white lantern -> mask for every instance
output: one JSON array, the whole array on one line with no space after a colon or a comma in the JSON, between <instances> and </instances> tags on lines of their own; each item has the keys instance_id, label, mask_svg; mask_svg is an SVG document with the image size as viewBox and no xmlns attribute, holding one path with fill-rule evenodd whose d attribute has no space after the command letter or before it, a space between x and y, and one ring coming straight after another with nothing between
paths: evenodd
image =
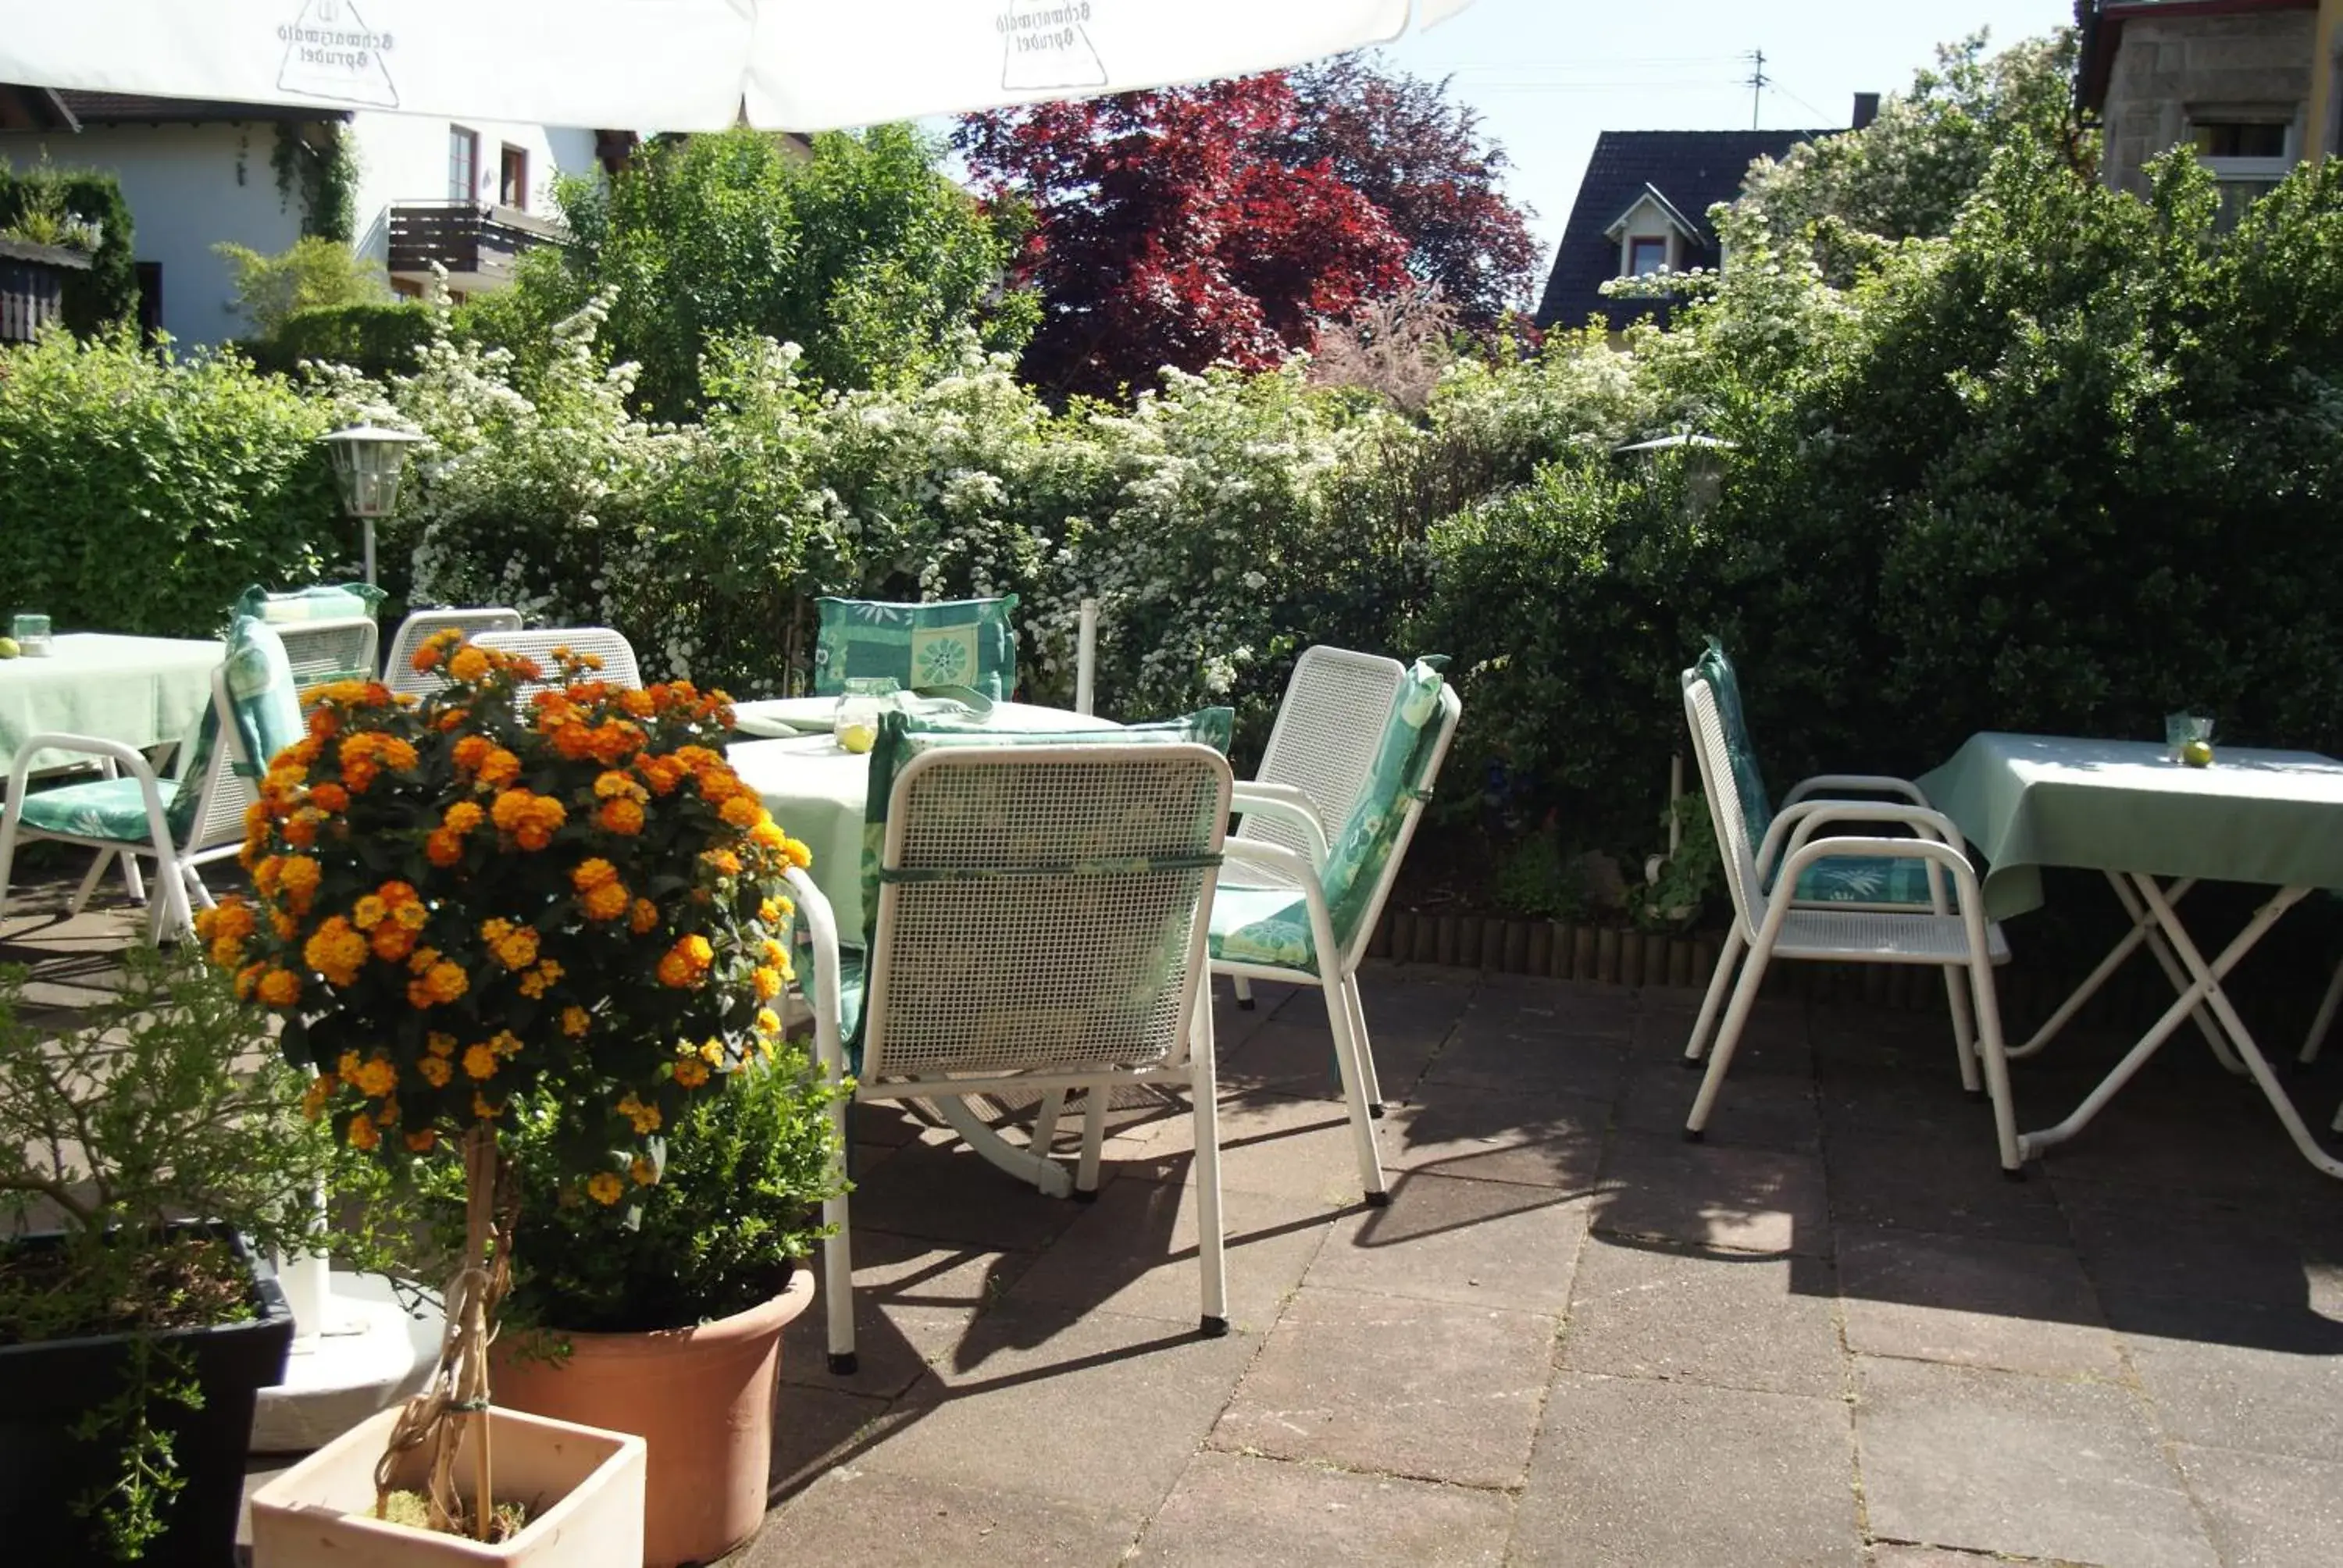
<instances>
[{"instance_id":1,"label":"white lantern","mask_svg":"<svg viewBox=\"0 0 2343 1568\"><path fill-rule=\"evenodd\" d=\"M370 585L376 581L374 520L392 514L409 446L425 438L414 433L370 426L361 426L334 432L323 438L329 447L346 514L363 522L365 579Z\"/></svg>"}]
</instances>

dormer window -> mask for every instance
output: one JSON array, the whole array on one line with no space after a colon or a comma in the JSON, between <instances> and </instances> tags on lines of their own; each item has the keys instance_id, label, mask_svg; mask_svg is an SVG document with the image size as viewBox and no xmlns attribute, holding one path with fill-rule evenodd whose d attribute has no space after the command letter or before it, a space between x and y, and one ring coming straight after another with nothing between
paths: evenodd
<instances>
[{"instance_id":1,"label":"dormer window","mask_svg":"<svg viewBox=\"0 0 2343 1568\"><path fill-rule=\"evenodd\" d=\"M2188 144L2215 177L2221 202L2217 226L2225 230L2233 227L2250 204L2282 181L2300 156L2299 115L2295 106L2192 106L2188 115Z\"/></svg>"},{"instance_id":2,"label":"dormer window","mask_svg":"<svg viewBox=\"0 0 2343 1568\"><path fill-rule=\"evenodd\" d=\"M1634 236L1628 240L1624 276L1642 276L1665 269L1668 263L1668 237L1664 235Z\"/></svg>"}]
</instances>

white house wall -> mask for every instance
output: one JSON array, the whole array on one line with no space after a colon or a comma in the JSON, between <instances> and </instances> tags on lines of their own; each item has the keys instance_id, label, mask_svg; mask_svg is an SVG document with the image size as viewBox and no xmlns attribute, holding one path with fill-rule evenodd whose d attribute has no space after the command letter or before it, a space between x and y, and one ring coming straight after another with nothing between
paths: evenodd
<instances>
[{"instance_id":1,"label":"white house wall","mask_svg":"<svg viewBox=\"0 0 2343 1568\"><path fill-rule=\"evenodd\" d=\"M301 234L298 204L281 196L271 160L276 145L275 126L267 123L91 126L75 133L0 132L0 157L19 171L37 165L45 155L59 169L94 169L115 174L133 215L136 259L161 265L162 327L183 347L216 343L240 335L245 327L234 307L230 267L210 247L219 241L233 241L266 254L283 250Z\"/></svg>"},{"instance_id":2,"label":"white house wall","mask_svg":"<svg viewBox=\"0 0 2343 1568\"><path fill-rule=\"evenodd\" d=\"M367 111L354 115L352 125L359 162L353 240L359 254L387 264L387 209L397 203L449 200L450 120ZM529 186L527 211L538 216L554 216L550 191L557 174L588 174L596 168L596 140L592 129L544 126L483 120L455 122L478 134L479 152L473 200L496 201L502 147L509 144L528 154Z\"/></svg>"}]
</instances>

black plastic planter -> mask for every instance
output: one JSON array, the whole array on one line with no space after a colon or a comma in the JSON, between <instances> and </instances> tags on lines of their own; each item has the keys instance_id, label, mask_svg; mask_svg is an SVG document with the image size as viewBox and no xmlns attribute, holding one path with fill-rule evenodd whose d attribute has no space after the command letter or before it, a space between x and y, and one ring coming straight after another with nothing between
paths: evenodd
<instances>
[{"instance_id":1,"label":"black plastic planter","mask_svg":"<svg viewBox=\"0 0 2343 1568\"><path fill-rule=\"evenodd\" d=\"M0 1347L0 1562L57 1567L106 1561L91 1521L75 1513L71 1503L118 1475L119 1442L77 1442L69 1429L86 1411L116 1396L133 1372L132 1335L107 1335ZM200 1410L163 1400L153 1407L157 1425L172 1434L176 1466L185 1484L166 1510L166 1530L146 1546L142 1561L157 1568L219 1568L231 1563L256 1391L283 1381L294 1326L289 1308L273 1280L253 1277L253 1320L221 1326L173 1331L152 1338L186 1358L204 1396ZM56 1233L9 1239L11 1248L55 1244ZM232 1238L238 1257L250 1263L240 1242Z\"/></svg>"}]
</instances>

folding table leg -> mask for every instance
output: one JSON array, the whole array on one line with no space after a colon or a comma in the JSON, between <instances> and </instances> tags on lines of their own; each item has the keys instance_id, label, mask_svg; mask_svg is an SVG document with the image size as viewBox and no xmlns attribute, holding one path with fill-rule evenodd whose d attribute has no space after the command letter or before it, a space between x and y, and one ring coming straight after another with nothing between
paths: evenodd
<instances>
[{"instance_id":1,"label":"folding table leg","mask_svg":"<svg viewBox=\"0 0 2343 1568\"><path fill-rule=\"evenodd\" d=\"M2245 1070L2207 1009L2200 1005L2194 1013L2195 1020L2216 1058L2227 1071L2243 1076ZM2176 960L2163 935L2151 926L2145 934L2149 950L2177 991L2185 989L2188 980L2180 964ZM2109 879L2135 921L2140 920L2142 906L2134 900L2123 879L2109 872ZM2140 884L2142 892L2157 887L2152 876L2133 879ZM2158 897L2169 910L2172 899L2157 889Z\"/></svg>"},{"instance_id":2,"label":"folding table leg","mask_svg":"<svg viewBox=\"0 0 2343 1568\"><path fill-rule=\"evenodd\" d=\"M2011 1060L2029 1058L2042 1050L2073 1019L2142 943L2153 940L2155 951L2176 991L2187 986L2162 940L2155 933L2153 917L2137 901L2121 873L2107 872L2107 879L2133 926L2027 1041L2006 1051ZM2200 1006L2194 1014L2199 1028L2218 1056L2237 1070L2209 1014ZM2167 892L2170 902L2177 905L2197 883L2194 879L2177 880Z\"/></svg>"},{"instance_id":3,"label":"folding table leg","mask_svg":"<svg viewBox=\"0 0 2343 1568\"><path fill-rule=\"evenodd\" d=\"M2339 1006L2343 1006L2343 962L2338 962L2300 1050L2298 1061L2306 1066L2315 1062L2324 1040L2334 1020ZM2343 1121L2343 1112L2338 1112L2338 1121Z\"/></svg>"}]
</instances>

